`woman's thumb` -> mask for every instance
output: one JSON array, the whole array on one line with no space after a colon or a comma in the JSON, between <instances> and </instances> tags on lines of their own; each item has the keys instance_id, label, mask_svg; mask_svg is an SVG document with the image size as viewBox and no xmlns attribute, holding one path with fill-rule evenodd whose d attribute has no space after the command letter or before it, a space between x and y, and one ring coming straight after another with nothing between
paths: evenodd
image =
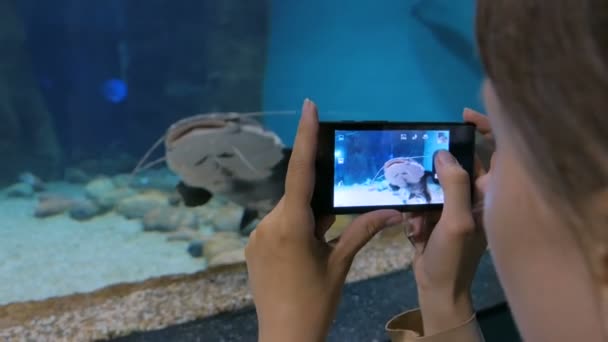
<instances>
[{"instance_id":1,"label":"woman's thumb","mask_svg":"<svg viewBox=\"0 0 608 342\"><path fill-rule=\"evenodd\" d=\"M369 212L359 216L355 219L351 223L341 235L332 253L332 257L333 261L350 266L350 264L359 250L379 232L386 227L397 225L403 221L403 214L396 210L384 209Z\"/></svg>"},{"instance_id":2,"label":"woman's thumb","mask_svg":"<svg viewBox=\"0 0 608 342\"><path fill-rule=\"evenodd\" d=\"M458 218L463 214L471 215L471 177L467 171L463 169L454 156L447 151L444 150L437 153L435 162L438 178L444 194L444 204L442 217Z\"/></svg>"}]
</instances>

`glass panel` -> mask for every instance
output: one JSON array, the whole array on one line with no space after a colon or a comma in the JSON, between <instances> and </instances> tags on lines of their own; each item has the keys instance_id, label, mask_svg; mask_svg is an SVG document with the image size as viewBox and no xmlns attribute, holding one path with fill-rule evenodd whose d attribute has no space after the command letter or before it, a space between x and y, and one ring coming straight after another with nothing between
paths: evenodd
<instances>
[{"instance_id":1,"label":"glass panel","mask_svg":"<svg viewBox=\"0 0 608 342\"><path fill-rule=\"evenodd\" d=\"M307 96L319 104L321 120L373 120L460 121L463 106L480 108L478 89L482 75L473 40L473 1L431 0L417 1L237 0L210 1L128 0L83 1L77 0L34 1L22 0L0 2L0 147L2 162L0 173L0 305L92 292L113 284L141 282L158 277L204 273L213 266L244 262L243 249L254 226L273 206L281 195L284 170L264 172L277 164L284 166L295 134L302 100ZM360 279L403 267L410 261L409 246L390 237L356 262L349 280ZM336 237L352 217L340 217L328 237ZM156 141L161 142L141 166L137 164ZM178 187L184 179L200 187ZM220 277L222 270L208 274L213 279ZM251 158L263 145L265 154Z\"/></svg>"}]
</instances>

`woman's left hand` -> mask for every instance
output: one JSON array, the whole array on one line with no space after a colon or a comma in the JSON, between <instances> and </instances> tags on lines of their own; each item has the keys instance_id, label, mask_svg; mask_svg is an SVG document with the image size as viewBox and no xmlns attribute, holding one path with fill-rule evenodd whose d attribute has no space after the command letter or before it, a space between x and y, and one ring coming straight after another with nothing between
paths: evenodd
<instances>
[{"instance_id":1,"label":"woman's left hand","mask_svg":"<svg viewBox=\"0 0 608 342\"><path fill-rule=\"evenodd\" d=\"M325 217L315 220L310 204L314 188L318 124L317 108L310 100L305 100L299 125L287 173L284 195L277 205L260 223L252 233L245 251L250 282L259 323L259 340L263 342L274 341L324 341L336 311L346 277L356 253L377 233L385 227L402 222L402 213L394 210L378 210L357 217L343 233L336 244L328 244L323 237L334 221L334 217Z\"/></svg>"}]
</instances>

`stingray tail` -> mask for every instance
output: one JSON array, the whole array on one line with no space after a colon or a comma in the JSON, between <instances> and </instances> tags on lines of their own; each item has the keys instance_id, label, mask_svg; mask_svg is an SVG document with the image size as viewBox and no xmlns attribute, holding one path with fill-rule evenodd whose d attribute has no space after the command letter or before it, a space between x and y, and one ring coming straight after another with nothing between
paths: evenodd
<instances>
[{"instance_id":1,"label":"stingray tail","mask_svg":"<svg viewBox=\"0 0 608 342\"><path fill-rule=\"evenodd\" d=\"M252 208L246 207L243 213L239 227L239 230L242 235L247 236L255 229L258 223L259 214L258 210Z\"/></svg>"}]
</instances>

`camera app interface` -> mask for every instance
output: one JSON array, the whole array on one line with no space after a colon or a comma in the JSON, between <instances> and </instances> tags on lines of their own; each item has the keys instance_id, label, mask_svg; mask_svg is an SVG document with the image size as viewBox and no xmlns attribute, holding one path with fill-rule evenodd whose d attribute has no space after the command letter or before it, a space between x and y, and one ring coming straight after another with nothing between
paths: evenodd
<instances>
[{"instance_id":1,"label":"camera app interface","mask_svg":"<svg viewBox=\"0 0 608 342\"><path fill-rule=\"evenodd\" d=\"M443 203L444 197L436 175L433 163L436 152L449 149L449 130L397 131L340 131L335 131L334 174L334 207L374 206L387 205L415 205L437 203Z\"/></svg>"}]
</instances>

